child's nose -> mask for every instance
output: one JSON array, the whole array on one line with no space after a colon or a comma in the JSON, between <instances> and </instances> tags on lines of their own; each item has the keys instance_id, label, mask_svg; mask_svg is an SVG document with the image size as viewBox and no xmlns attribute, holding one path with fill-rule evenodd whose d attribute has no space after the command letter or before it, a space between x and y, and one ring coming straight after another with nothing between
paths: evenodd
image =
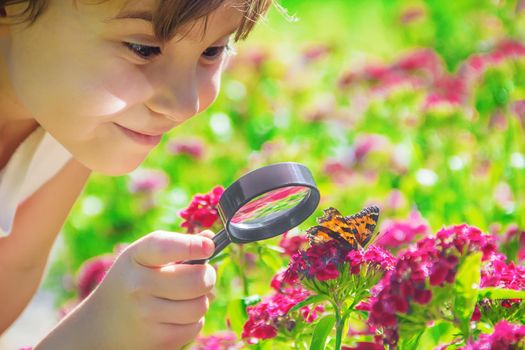
<instances>
[{"instance_id":1,"label":"child's nose","mask_svg":"<svg viewBox=\"0 0 525 350\"><path fill-rule=\"evenodd\" d=\"M167 75L162 79L162 83L158 85L154 94L148 103L148 107L154 111L163 115L177 122L181 122L192 117L199 112L200 105L199 100L199 90L196 77L191 73L184 76L179 75L172 78Z\"/></svg>"}]
</instances>

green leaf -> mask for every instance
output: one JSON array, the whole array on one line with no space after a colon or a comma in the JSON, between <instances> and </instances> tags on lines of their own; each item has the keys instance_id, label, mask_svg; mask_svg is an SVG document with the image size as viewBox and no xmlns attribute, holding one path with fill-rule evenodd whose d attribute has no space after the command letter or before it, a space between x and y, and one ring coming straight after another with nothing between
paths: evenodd
<instances>
[{"instance_id":1,"label":"green leaf","mask_svg":"<svg viewBox=\"0 0 525 350\"><path fill-rule=\"evenodd\" d=\"M289 313L291 313L298 310L303 307L312 304L319 303L325 300L326 300L326 296L320 295L313 295L308 297L304 300L298 303L292 307L289 311Z\"/></svg>"},{"instance_id":2,"label":"green leaf","mask_svg":"<svg viewBox=\"0 0 525 350\"><path fill-rule=\"evenodd\" d=\"M245 303L244 299L233 299L228 303L227 308L227 317L230 321L231 329L236 333L238 337L240 337L245 323L247 320L247 313L245 307Z\"/></svg>"},{"instance_id":3,"label":"green leaf","mask_svg":"<svg viewBox=\"0 0 525 350\"><path fill-rule=\"evenodd\" d=\"M500 288L492 287L486 287L488 288L483 288L479 290L479 298L487 298L492 300L497 299L525 299L525 291L509 289Z\"/></svg>"},{"instance_id":4,"label":"green leaf","mask_svg":"<svg viewBox=\"0 0 525 350\"><path fill-rule=\"evenodd\" d=\"M419 345L419 341L423 333L424 332L421 332L413 336L405 338L405 339L400 338L399 349L402 350L416 350L421 348Z\"/></svg>"},{"instance_id":5,"label":"green leaf","mask_svg":"<svg viewBox=\"0 0 525 350\"><path fill-rule=\"evenodd\" d=\"M427 328L422 334L419 340L419 344L418 344L421 349L432 349L441 344L451 342L455 339L455 335L458 333L458 329L452 324L448 322L443 321L439 321L432 326Z\"/></svg>"},{"instance_id":6,"label":"green leaf","mask_svg":"<svg viewBox=\"0 0 525 350\"><path fill-rule=\"evenodd\" d=\"M312 337L312 339L309 350L322 350L325 348L326 340L328 336L334 327L336 319L334 315L328 315L320 319L315 328Z\"/></svg>"},{"instance_id":7,"label":"green leaf","mask_svg":"<svg viewBox=\"0 0 525 350\"><path fill-rule=\"evenodd\" d=\"M477 301L479 290L482 252L477 252L466 257L460 265L456 277L454 288L455 297L454 304L454 312L463 325L467 325L473 313Z\"/></svg>"}]
</instances>

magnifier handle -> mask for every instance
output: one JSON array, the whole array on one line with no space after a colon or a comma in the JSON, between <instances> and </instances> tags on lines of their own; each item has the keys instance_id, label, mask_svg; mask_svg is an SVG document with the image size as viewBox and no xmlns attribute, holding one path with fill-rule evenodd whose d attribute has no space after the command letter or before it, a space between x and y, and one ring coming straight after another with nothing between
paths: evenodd
<instances>
[{"instance_id":1,"label":"magnifier handle","mask_svg":"<svg viewBox=\"0 0 525 350\"><path fill-rule=\"evenodd\" d=\"M188 264L204 264L210 259L214 257L230 244L231 242L229 238L224 229L223 228L220 232L215 235L212 239L215 245L215 249L213 254L209 259L191 260L184 261L181 263Z\"/></svg>"}]
</instances>

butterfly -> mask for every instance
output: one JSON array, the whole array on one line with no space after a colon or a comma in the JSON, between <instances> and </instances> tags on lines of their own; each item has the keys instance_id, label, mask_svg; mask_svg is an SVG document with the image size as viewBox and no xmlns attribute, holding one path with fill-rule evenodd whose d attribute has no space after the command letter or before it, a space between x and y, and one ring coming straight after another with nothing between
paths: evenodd
<instances>
[{"instance_id":1,"label":"butterfly","mask_svg":"<svg viewBox=\"0 0 525 350\"><path fill-rule=\"evenodd\" d=\"M375 206L365 208L356 214L344 217L337 209L330 207L324 210L323 216L317 219L319 225L311 227L306 232L311 245L322 243L332 240L337 241L344 249L348 250L365 249L377 239L379 232L374 234L374 230L376 226L379 216L379 208Z\"/></svg>"}]
</instances>

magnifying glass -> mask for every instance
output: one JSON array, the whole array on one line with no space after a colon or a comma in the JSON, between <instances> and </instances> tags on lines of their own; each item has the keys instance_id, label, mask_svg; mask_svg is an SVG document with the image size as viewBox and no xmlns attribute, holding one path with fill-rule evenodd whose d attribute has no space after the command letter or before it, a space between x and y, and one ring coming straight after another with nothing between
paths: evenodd
<instances>
[{"instance_id":1,"label":"magnifying glass","mask_svg":"<svg viewBox=\"0 0 525 350\"><path fill-rule=\"evenodd\" d=\"M224 191L217 206L219 215L224 225L223 229L213 237L215 248L214 254L210 258L214 257L232 242L243 244L268 239L279 235L297 226L310 216L316 209L320 199L320 195L309 169L298 163L287 162L274 164L251 171L237 180ZM208 259L184 261L188 264L204 264Z\"/></svg>"}]
</instances>

